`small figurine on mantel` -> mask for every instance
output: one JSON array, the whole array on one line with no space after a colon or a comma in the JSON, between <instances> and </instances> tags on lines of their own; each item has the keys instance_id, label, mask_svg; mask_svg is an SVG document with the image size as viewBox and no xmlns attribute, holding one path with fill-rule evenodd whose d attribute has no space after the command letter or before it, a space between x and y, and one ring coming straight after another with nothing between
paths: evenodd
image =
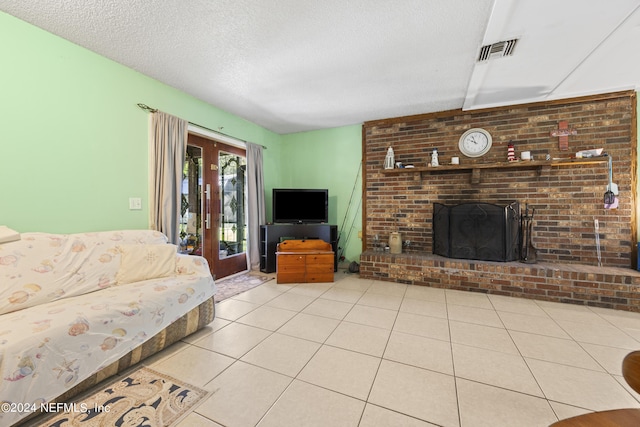
<instances>
[{"instance_id":1,"label":"small figurine on mantel","mask_svg":"<svg viewBox=\"0 0 640 427\"><path fill-rule=\"evenodd\" d=\"M384 163L384 169L393 169L394 167L395 160L394 159L394 152L392 147L389 147L387 151L387 152Z\"/></svg>"},{"instance_id":2,"label":"small figurine on mantel","mask_svg":"<svg viewBox=\"0 0 640 427\"><path fill-rule=\"evenodd\" d=\"M511 142L513 141L509 141L508 146L508 152L507 159L510 163L511 162L516 160L515 153L515 148L513 143Z\"/></svg>"},{"instance_id":3,"label":"small figurine on mantel","mask_svg":"<svg viewBox=\"0 0 640 427\"><path fill-rule=\"evenodd\" d=\"M432 154L430 166L435 167L439 166L438 153L437 148L434 148Z\"/></svg>"}]
</instances>

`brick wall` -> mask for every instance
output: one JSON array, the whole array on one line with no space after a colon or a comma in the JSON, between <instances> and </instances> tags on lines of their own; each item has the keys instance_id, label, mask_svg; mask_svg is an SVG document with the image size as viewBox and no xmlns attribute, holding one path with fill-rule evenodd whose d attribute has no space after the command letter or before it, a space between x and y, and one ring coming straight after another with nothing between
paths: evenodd
<instances>
[{"instance_id":1,"label":"brick wall","mask_svg":"<svg viewBox=\"0 0 640 427\"><path fill-rule=\"evenodd\" d=\"M404 253L430 254L432 246L432 203L455 204L470 201L490 202L515 200L536 210L533 240L541 262L597 265L594 219L599 219L602 260L604 266L631 268L635 260L635 197L636 139L635 92L620 92L612 94L470 112L454 111L366 122L363 126L364 192L363 237L364 251L373 251L376 235L385 242L391 231L400 231L404 240L411 241ZM556 166L540 168L483 169L480 183L471 184L471 171L452 171L433 173L385 173L383 167L386 151L389 146L394 148L396 161L423 167L428 164L433 147L438 149L441 164L449 163L452 156L459 156L461 164L506 162L508 141L515 143L517 157L521 151L530 151L536 160L548 154L554 158L570 157L576 151L601 147L613 157L613 176L620 189L618 210L603 209L603 198L608 179L606 162L590 165ZM458 141L461 134L473 127L481 127L490 132L493 138L493 145L489 153L478 159L465 158L458 150ZM569 138L569 151L559 151L558 138L549 135L562 119L579 132Z\"/></svg>"}]
</instances>

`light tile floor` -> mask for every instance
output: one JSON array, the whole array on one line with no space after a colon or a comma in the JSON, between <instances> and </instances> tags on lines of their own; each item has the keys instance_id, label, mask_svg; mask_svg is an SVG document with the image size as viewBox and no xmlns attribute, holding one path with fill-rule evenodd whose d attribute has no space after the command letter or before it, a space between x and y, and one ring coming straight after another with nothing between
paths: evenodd
<instances>
[{"instance_id":1,"label":"light tile floor","mask_svg":"<svg viewBox=\"0 0 640 427\"><path fill-rule=\"evenodd\" d=\"M335 283L279 285L272 281L217 304L217 318L211 325L160 353L149 362L156 369L212 391L212 395L181 422L180 426L433 426L547 426L554 421L590 411L640 406L639 397L627 386L621 375L621 359L631 350L640 349L640 314L359 279L352 275L337 273Z\"/></svg>"}]
</instances>

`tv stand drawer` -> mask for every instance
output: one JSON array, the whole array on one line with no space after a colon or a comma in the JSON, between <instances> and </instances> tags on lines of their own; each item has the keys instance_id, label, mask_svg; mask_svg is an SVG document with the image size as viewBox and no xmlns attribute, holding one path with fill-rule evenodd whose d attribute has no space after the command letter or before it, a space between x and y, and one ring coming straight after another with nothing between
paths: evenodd
<instances>
[{"instance_id":1,"label":"tv stand drawer","mask_svg":"<svg viewBox=\"0 0 640 427\"><path fill-rule=\"evenodd\" d=\"M309 283L334 282L334 253L331 249L331 245L321 240L288 240L278 245L276 254L276 258L277 283Z\"/></svg>"}]
</instances>

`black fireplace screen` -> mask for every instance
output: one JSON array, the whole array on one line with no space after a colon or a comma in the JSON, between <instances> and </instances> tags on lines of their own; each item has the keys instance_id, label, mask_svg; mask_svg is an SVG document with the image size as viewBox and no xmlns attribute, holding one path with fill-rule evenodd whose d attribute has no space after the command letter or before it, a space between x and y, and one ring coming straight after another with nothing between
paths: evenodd
<instances>
[{"instance_id":1,"label":"black fireplace screen","mask_svg":"<svg viewBox=\"0 0 640 427\"><path fill-rule=\"evenodd\" d=\"M504 204L476 203L465 203L453 206L434 203L433 216L433 253L451 258L493 261L514 261L519 259L520 214L518 201Z\"/></svg>"}]
</instances>

